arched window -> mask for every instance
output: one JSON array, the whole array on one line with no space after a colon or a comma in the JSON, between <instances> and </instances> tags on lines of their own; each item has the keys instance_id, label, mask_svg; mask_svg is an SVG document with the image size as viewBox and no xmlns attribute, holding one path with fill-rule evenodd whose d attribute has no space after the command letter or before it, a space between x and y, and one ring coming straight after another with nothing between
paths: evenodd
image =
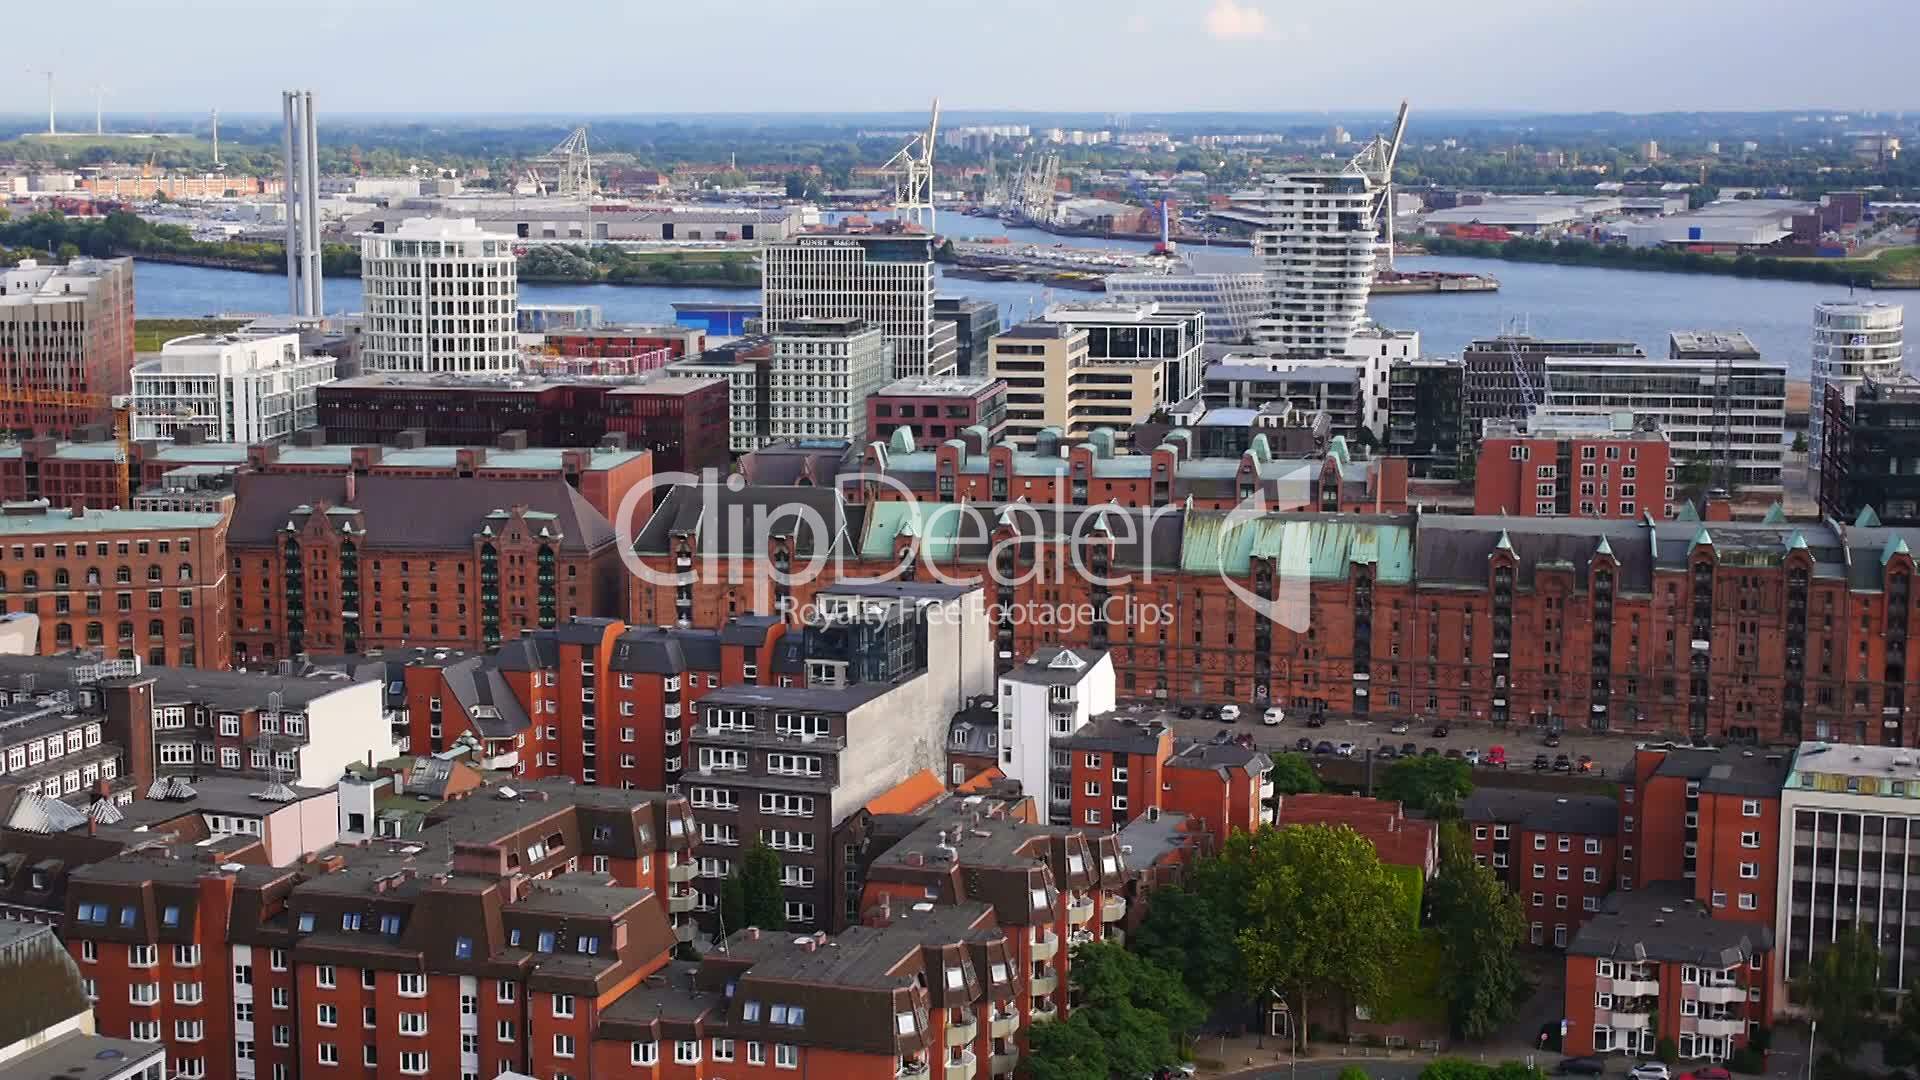
<instances>
[{"instance_id":1,"label":"arched window","mask_svg":"<svg viewBox=\"0 0 1920 1080\"><path fill-rule=\"evenodd\" d=\"M179 621L179 630L182 640L190 640L194 633L194 620L190 617L182 617Z\"/></svg>"},{"instance_id":2,"label":"arched window","mask_svg":"<svg viewBox=\"0 0 1920 1080\"><path fill-rule=\"evenodd\" d=\"M56 646L65 649L71 649L73 642L73 630L71 625L65 622L56 625L55 630Z\"/></svg>"},{"instance_id":3,"label":"arched window","mask_svg":"<svg viewBox=\"0 0 1920 1080\"><path fill-rule=\"evenodd\" d=\"M149 621L147 633L151 642L163 641L165 636L164 624L162 620L154 619Z\"/></svg>"},{"instance_id":4,"label":"arched window","mask_svg":"<svg viewBox=\"0 0 1920 1080\"><path fill-rule=\"evenodd\" d=\"M131 643L134 638L134 624L130 621L123 621L118 624L117 631L117 641L122 644Z\"/></svg>"},{"instance_id":5,"label":"arched window","mask_svg":"<svg viewBox=\"0 0 1920 1080\"><path fill-rule=\"evenodd\" d=\"M85 579L87 585L92 586L100 585L102 581L101 577L101 573L98 567L90 567L86 569Z\"/></svg>"},{"instance_id":6,"label":"arched window","mask_svg":"<svg viewBox=\"0 0 1920 1080\"><path fill-rule=\"evenodd\" d=\"M64 568L57 568L54 574L54 584L56 588L67 588L70 583L70 577L68 571Z\"/></svg>"},{"instance_id":7,"label":"arched window","mask_svg":"<svg viewBox=\"0 0 1920 1080\"><path fill-rule=\"evenodd\" d=\"M23 589L27 591L36 591L38 588L38 575L36 571L28 570L23 573Z\"/></svg>"},{"instance_id":8,"label":"arched window","mask_svg":"<svg viewBox=\"0 0 1920 1080\"><path fill-rule=\"evenodd\" d=\"M162 582L162 573L160 568L156 565L150 565L147 569L146 577L149 584Z\"/></svg>"},{"instance_id":9,"label":"arched window","mask_svg":"<svg viewBox=\"0 0 1920 1080\"><path fill-rule=\"evenodd\" d=\"M97 646L103 644L104 638L104 628L102 622L88 622L86 629L86 643L91 646Z\"/></svg>"},{"instance_id":10,"label":"arched window","mask_svg":"<svg viewBox=\"0 0 1920 1080\"><path fill-rule=\"evenodd\" d=\"M122 565L116 568L116 584L131 584L132 580L131 571L128 566Z\"/></svg>"},{"instance_id":11,"label":"arched window","mask_svg":"<svg viewBox=\"0 0 1920 1080\"><path fill-rule=\"evenodd\" d=\"M5 592L7 587L7 579L6 574L2 571L0 571L0 593Z\"/></svg>"},{"instance_id":12,"label":"arched window","mask_svg":"<svg viewBox=\"0 0 1920 1080\"><path fill-rule=\"evenodd\" d=\"M192 571L191 564L183 562L179 565L178 572L178 578L179 582L184 583L192 582Z\"/></svg>"}]
</instances>

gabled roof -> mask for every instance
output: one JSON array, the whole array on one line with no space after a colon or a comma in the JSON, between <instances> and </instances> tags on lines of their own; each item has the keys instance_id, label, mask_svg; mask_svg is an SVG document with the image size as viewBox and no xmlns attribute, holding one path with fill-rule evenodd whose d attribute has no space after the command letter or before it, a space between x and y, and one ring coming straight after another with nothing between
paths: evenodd
<instances>
[{"instance_id":1,"label":"gabled roof","mask_svg":"<svg viewBox=\"0 0 1920 1080\"><path fill-rule=\"evenodd\" d=\"M502 519L488 520L494 512L525 504L535 532L543 525L559 535L559 550L575 554L597 550L615 541L613 526L561 477L536 480L368 475L354 477L355 497L347 499L347 477L303 474L241 474L235 478L236 503L228 536L229 546L261 546L278 543L281 531L290 521L300 526L318 504L327 503L334 511L329 520L354 520L353 530L368 548L467 549L483 528L502 529Z\"/></svg>"}]
</instances>

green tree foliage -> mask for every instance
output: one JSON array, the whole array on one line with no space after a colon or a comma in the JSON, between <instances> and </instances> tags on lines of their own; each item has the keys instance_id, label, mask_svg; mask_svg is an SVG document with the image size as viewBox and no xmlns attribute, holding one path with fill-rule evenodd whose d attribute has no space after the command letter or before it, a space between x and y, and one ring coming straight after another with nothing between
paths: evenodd
<instances>
[{"instance_id":1,"label":"green tree foliage","mask_svg":"<svg viewBox=\"0 0 1920 1080\"><path fill-rule=\"evenodd\" d=\"M1542 1075L1539 1070L1514 1061L1505 1062L1491 1067L1460 1058L1444 1057L1436 1060L1424 1068L1420 1074L1420 1080L1540 1080Z\"/></svg>"},{"instance_id":2,"label":"green tree foliage","mask_svg":"<svg viewBox=\"0 0 1920 1080\"><path fill-rule=\"evenodd\" d=\"M1106 1080L1110 1075L1144 1076L1179 1060L1184 1035L1204 1019L1205 1010L1183 985L1176 973L1111 943L1091 943L1074 950L1072 984L1078 1005L1068 1021L1034 1026L1023 1068L1037 1080Z\"/></svg>"},{"instance_id":3,"label":"green tree foliage","mask_svg":"<svg viewBox=\"0 0 1920 1080\"><path fill-rule=\"evenodd\" d=\"M1642 248L1597 244L1579 240L1554 241L1517 238L1501 242L1456 239L1451 237L1421 237L1418 242L1430 254L1502 259L1513 261L1564 264L1688 273L1726 274L1743 277L1794 280L1842 284L1867 284L1879 274L1874 266L1841 260L1787 259L1748 255L1726 257L1663 247Z\"/></svg>"},{"instance_id":4,"label":"green tree foliage","mask_svg":"<svg viewBox=\"0 0 1920 1080\"><path fill-rule=\"evenodd\" d=\"M1238 987L1239 964L1234 929L1225 912L1210 897L1182 888L1155 889L1140 926L1128 936L1128 945L1142 957L1178 973L1189 990L1205 1002L1219 1001Z\"/></svg>"},{"instance_id":5,"label":"green tree foliage","mask_svg":"<svg viewBox=\"0 0 1920 1080\"><path fill-rule=\"evenodd\" d=\"M1410 930L1400 916L1400 888L1380 862L1371 844L1350 828L1316 825L1233 835L1218 860L1226 871L1215 884L1232 883L1240 900L1237 941L1245 974L1244 991L1251 997L1263 997L1270 991L1287 997L1296 1015L1305 1016L1323 998L1370 1007L1382 1005L1395 964L1409 941Z\"/></svg>"},{"instance_id":6,"label":"green tree foliage","mask_svg":"<svg viewBox=\"0 0 1920 1080\"><path fill-rule=\"evenodd\" d=\"M1792 452L1804 454L1809 452L1810 447L1807 436L1805 432L1796 432L1790 448Z\"/></svg>"},{"instance_id":7,"label":"green tree foliage","mask_svg":"<svg viewBox=\"0 0 1920 1080\"><path fill-rule=\"evenodd\" d=\"M1484 1039L1512 1018L1527 985L1517 951L1525 935L1525 916L1518 897L1506 890L1491 870L1476 863L1461 826L1451 825L1443 847L1441 867L1431 889L1434 930L1442 943L1441 983L1448 1003L1450 1024L1457 1035L1470 1040Z\"/></svg>"},{"instance_id":8,"label":"green tree foliage","mask_svg":"<svg viewBox=\"0 0 1920 1080\"><path fill-rule=\"evenodd\" d=\"M1028 1052L1021 1060L1022 1074L1034 1080L1110 1080L1113 1070L1109 1060L1107 1042L1094 1027L1089 1013L1082 1010L1075 1012L1065 1021L1034 1025L1030 1031Z\"/></svg>"},{"instance_id":9,"label":"green tree foliage","mask_svg":"<svg viewBox=\"0 0 1920 1080\"><path fill-rule=\"evenodd\" d=\"M1319 792L1322 786L1318 776L1313 770L1310 760L1303 754L1290 752L1271 755L1273 766L1268 775L1277 794L1284 795Z\"/></svg>"},{"instance_id":10,"label":"green tree foliage","mask_svg":"<svg viewBox=\"0 0 1920 1080\"><path fill-rule=\"evenodd\" d=\"M756 841L744 851L734 876L742 885L743 921L737 925L730 924L730 930L745 926L754 926L776 929L785 925L786 917L781 863L777 854L763 843Z\"/></svg>"},{"instance_id":11,"label":"green tree foliage","mask_svg":"<svg viewBox=\"0 0 1920 1080\"><path fill-rule=\"evenodd\" d=\"M1880 954L1870 933L1856 928L1843 933L1818 957L1798 983L1799 997L1808 1003L1819 1026L1819 1039L1828 1047L1852 1048L1868 1038L1872 1030L1874 1013L1878 1000Z\"/></svg>"},{"instance_id":12,"label":"green tree foliage","mask_svg":"<svg viewBox=\"0 0 1920 1080\"><path fill-rule=\"evenodd\" d=\"M1406 758L1393 762L1384 772L1377 792L1380 797L1403 802L1407 808L1438 816L1450 816L1457 812L1458 806L1473 790L1470 768L1464 760L1435 755Z\"/></svg>"},{"instance_id":13,"label":"green tree foliage","mask_svg":"<svg viewBox=\"0 0 1920 1080\"><path fill-rule=\"evenodd\" d=\"M1335 1080L1370 1080L1369 1076L1364 1069L1357 1066L1350 1065L1341 1069Z\"/></svg>"}]
</instances>

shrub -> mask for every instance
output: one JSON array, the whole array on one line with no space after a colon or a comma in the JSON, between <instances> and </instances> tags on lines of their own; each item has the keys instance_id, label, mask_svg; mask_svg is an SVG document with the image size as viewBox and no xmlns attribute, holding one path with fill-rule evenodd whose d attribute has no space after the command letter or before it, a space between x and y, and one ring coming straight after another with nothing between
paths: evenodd
<instances>
[{"instance_id":1,"label":"shrub","mask_svg":"<svg viewBox=\"0 0 1920 1080\"><path fill-rule=\"evenodd\" d=\"M1765 1054L1751 1046L1747 1046L1736 1051L1727 1061L1727 1066L1731 1071L1756 1075L1765 1073Z\"/></svg>"},{"instance_id":2,"label":"shrub","mask_svg":"<svg viewBox=\"0 0 1920 1080\"><path fill-rule=\"evenodd\" d=\"M1659 1061L1669 1065L1677 1064L1678 1058L1677 1042L1669 1036L1658 1039L1656 1046L1656 1056Z\"/></svg>"}]
</instances>

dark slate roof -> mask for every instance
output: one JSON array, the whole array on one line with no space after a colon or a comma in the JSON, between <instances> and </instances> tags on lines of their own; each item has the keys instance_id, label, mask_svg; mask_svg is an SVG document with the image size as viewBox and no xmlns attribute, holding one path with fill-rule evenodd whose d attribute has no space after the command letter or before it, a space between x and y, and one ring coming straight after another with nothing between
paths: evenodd
<instances>
[{"instance_id":1,"label":"dark slate roof","mask_svg":"<svg viewBox=\"0 0 1920 1080\"><path fill-rule=\"evenodd\" d=\"M859 453L853 442L838 440L811 440L797 443L777 444L761 448L744 455L740 461L741 473L751 485L795 485L808 476L818 485L830 485L842 468L857 466Z\"/></svg>"},{"instance_id":2,"label":"dark slate roof","mask_svg":"<svg viewBox=\"0 0 1920 1080\"><path fill-rule=\"evenodd\" d=\"M955 713L949 726L948 751L979 756L997 756L997 746L989 741L989 736L997 736L998 724L997 712L974 705Z\"/></svg>"},{"instance_id":3,"label":"dark slate roof","mask_svg":"<svg viewBox=\"0 0 1920 1080\"><path fill-rule=\"evenodd\" d=\"M1047 685L1076 685L1092 674L1095 666L1106 653L1101 650L1086 649L1076 650L1064 647L1043 647L1034 651L1025 662L1018 664L1000 676L1003 680L1028 684ZM1077 666L1055 666L1055 660L1064 653L1073 655L1082 662Z\"/></svg>"},{"instance_id":4,"label":"dark slate roof","mask_svg":"<svg viewBox=\"0 0 1920 1080\"><path fill-rule=\"evenodd\" d=\"M670 539L679 532L697 536L697 552L763 557L765 536L755 536L754 529L764 527L767 534L793 534L796 554L802 557L816 551L830 551L848 544L858 536L862 507L848 505L833 487L748 485L737 489L724 485L681 485L671 490L636 536L634 548L640 554L670 554Z\"/></svg>"},{"instance_id":5,"label":"dark slate roof","mask_svg":"<svg viewBox=\"0 0 1920 1080\"><path fill-rule=\"evenodd\" d=\"M1688 883L1661 882L1632 891L1614 891L1602 903L1601 910L1578 931L1568 947L1568 953L1634 962L1649 961L1690 964L1725 969L1773 947L1773 930L1765 925L1714 918L1690 893Z\"/></svg>"},{"instance_id":6,"label":"dark slate roof","mask_svg":"<svg viewBox=\"0 0 1920 1080\"><path fill-rule=\"evenodd\" d=\"M1108 714L1096 718L1070 735L1056 740L1056 745L1074 750L1132 754L1152 754L1156 751L1165 728L1136 722L1132 717Z\"/></svg>"},{"instance_id":7,"label":"dark slate roof","mask_svg":"<svg viewBox=\"0 0 1920 1080\"><path fill-rule=\"evenodd\" d=\"M779 616L747 614L734 616L721 628L719 640L721 644L745 646L758 649L763 646L773 627L780 625L782 620Z\"/></svg>"},{"instance_id":8,"label":"dark slate roof","mask_svg":"<svg viewBox=\"0 0 1920 1080\"><path fill-rule=\"evenodd\" d=\"M1232 742L1216 743L1195 742L1180 748L1168 762L1168 767L1213 769L1224 768L1237 768L1258 775L1263 775L1272 769L1272 761L1265 752L1252 748L1242 747Z\"/></svg>"},{"instance_id":9,"label":"dark slate roof","mask_svg":"<svg viewBox=\"0 0 1920 1080\"><path fill-rule=\"evenodd\" d=\"M500 670L488 657L473 656L444 668L442 674L450 693L461 706L478 732L485 738L505 738L525 731L530 725L529 719Z\"/></svg>"},{"instance_id":10,"label":"dark slate roof","mask_svg":"<svg viewBox=\"0 0 1920 1080\"><path fill-rule=\"evenodd\" d=\"M1646 593L1652 588L1652 558L1645 526L1630 520L1590 520L1563 518L1501 518L1432 515L1421 517L1415 541L1416 580L1424 584L1452 582L1484 586L1489 577L1489 560L1504 534L1514 550L1518 565L1518 586L1532 587L1536 567L1555 562L1571 567L1576 584L1584 585L1596 551L1604 538L1619 564L1619 591Z\"/></svg>"},{"instance_id":11,"label":"dark slate roof","mask_svg":"<svg viewBox=\"0 0 1920 1080\"><path fill-rule=\"evenodd\" d=\"M1470 822L1493 822L1518 825L1534 831L1599 836L1616 835L1618 828L1617 805L1608 797L1583 795L1559 796L1549 792L1481 787L1472 792L1463 808L1463 817Z\"/></svg>"},{"instance_id":12,"label":"dark slate roof","mask_svg":"<svg viewBox=\"0 0 1920 1080\"><path fill-rule=\"evenodd\" d=\"M217 708L243 710L265 708L269 693L280 693L283 709L303 708L313 700L363 681L373 681L382 670L378 665L363 665L353 673L331 672L311 678L252 672L160 667L143 667L140 677L154 680L154 704L198 703ZM38 657L0 655L0 686L16 686L20 676L31 674L42 691L71 686L74 671L95 661L76 656Z\"/></svg>"},{"instance_id":13,"label":"dark slate roof","mask_svg":"<svg viewBox=\"0 0 1920 1080\"><path fill-rule=\"evenodd\" d=\"M1786 754L1722 749L1678 748L1668 751L1654 772L1655 776L1678 777L1699 782L1702 790L1710 793L1765 797L1779 794L1792 767Z\"/></svg>"},{"instance_id":14,"label":"dark slate roof","mask_svg":"<svg viewBox=\"0 0 1920 1080\"><path fill-rule=\"evenodd\" d=\"M236 480L236 505L227 541L232 546L259 546L278 542L279 532L295 515L296 508L322 503L356 511L368 548L467 549L493 512L524 504L530 511L554 515L561 551L577 553L596 550L616 539L612 525L563 479L516 480L374 475L355 477L355 498L348 503L345 476L241 473Z\"/></svg>"}]
</instances>

